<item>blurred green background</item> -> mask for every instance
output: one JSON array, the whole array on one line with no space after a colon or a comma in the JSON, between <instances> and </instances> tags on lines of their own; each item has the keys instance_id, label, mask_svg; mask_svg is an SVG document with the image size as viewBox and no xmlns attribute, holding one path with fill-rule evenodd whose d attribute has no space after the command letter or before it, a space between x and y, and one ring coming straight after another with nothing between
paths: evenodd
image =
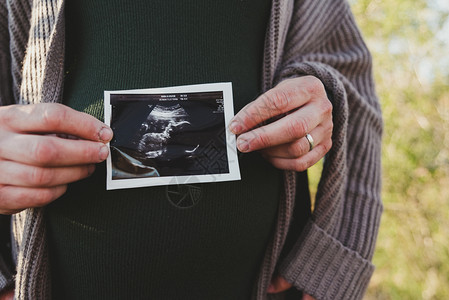
<instances>
[{"instance_id":1,"label":"blurred green background","mask_svg":"<svg viewBox=\"0 0 449 300\"><path fill-rule=\"evenodd\" d=\"M449 17L449 0L392 0L388 1L350 0L353 12L374 58L374 70L378 94L382 104L385 126L383 145L383 195L384 209L374 262L376 269L365 299L449 299ZM319 165L311 170L312 183L316 181Z\"/></svg>"}]
</instances>

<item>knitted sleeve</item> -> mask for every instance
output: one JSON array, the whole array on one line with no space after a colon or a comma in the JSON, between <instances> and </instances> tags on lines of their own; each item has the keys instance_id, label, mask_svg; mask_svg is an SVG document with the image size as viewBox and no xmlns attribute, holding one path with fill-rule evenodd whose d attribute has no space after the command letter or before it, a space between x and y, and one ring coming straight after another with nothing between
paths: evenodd
<instances>
[{"instance_id":1,"label":"knitted sleeve","mask_svg":"<svg viewBox=\"0 0 449 300\"><path fill-rule=\"evenodd\" d=\"M380 195L381 179L381 138L383 126L379 102L376 96L372 75L372 60L356 25L348 4L345 0L329 0L323 1L307 0L296 2L293 16L285 46L282 67L278 72L278 81L296 76L311 75L318 77L324 83L333 104L333 147L326 156L316 198L313 215L294 247L278 267L279 273L301 290L319 299L362 299L374 269L371 262L382 211Z\"/></svg>"}]
</instances>

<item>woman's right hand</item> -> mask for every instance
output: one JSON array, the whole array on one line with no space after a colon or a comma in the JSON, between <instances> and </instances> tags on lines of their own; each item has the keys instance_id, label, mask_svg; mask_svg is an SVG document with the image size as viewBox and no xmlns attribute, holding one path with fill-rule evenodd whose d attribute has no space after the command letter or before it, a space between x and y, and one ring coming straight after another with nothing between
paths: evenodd
<instances>
[{"instance_id":1,"label":"woman's right hand","mask_svg":"<svg viewBox=\"0 0 449 300\"><path fill-rule=\"evenodd\" d=\"M53 104L15 105L0 107L0 214L13 214L27 208L43 206L55 200L65 193L68 184L82 179L93 173L96 164L105 160L110 152L105 144L111 140L113 135L112 130L103 123L90 115L76 111L64 105L51 103ZM79 139L60 138L61 136L74 136Z\"/></svg>"}]
</instances>

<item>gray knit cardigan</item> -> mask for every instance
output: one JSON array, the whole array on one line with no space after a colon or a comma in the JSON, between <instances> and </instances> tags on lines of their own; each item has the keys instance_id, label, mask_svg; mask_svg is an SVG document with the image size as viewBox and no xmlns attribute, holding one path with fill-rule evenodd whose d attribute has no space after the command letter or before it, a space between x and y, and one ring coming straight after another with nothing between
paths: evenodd
<instances>
[{"instance_id":1,"label":"gray knit cardigan","mask_svg":"<svg viewBox=\"0 0 449 300\"><path fill-rule=\"evenodd\" d=\"M333 104L333 147L326 156L312 217L300 236L294 237L296 244L284 259L278 259L291 224L295 195L295 172L285 171L285 192L281 197L277 226L272 241L267 250L257 283L254 288L254 299L268 299L265 291L274 272L283 276L298 288L320 299L359 299L363 297L374 269L371 262L382 210L380 195L381 175L380 155L382 127L382 117L372 78L372 60L359 32L346 0L273 0L271 16L266 38L262 85L265 91L286 78L307 75L317 76L324 83ZM64 0L0 0L0 105L59 102L62 94L64 63ZM28 209L12 217L12 250L16 265L16 275L6 268L4 261L0 256L0 290L15 282L16 299L50 299L50 281L43 209Z\"/></svg>"}]
</instances>

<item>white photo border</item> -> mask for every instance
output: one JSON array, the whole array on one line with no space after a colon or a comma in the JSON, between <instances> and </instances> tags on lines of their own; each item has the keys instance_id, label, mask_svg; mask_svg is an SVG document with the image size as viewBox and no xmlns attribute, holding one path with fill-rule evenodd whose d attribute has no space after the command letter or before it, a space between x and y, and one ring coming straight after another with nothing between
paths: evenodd
<instances>
[{"instance_id":1,"label":"white photo border","mask_svg":"<svg viewBox=\"0 0 449 300\"><path fill-rule=\"evenodd\" d=\"M111 152L106 160L107 170L106 190L134 188L153 186L170 185L200 183L230 181L240 180L241 178L236 145L236 137L229 129L229 124L234 114L232 87L232 82L223 82L221 83L214 83L190 85L179 86L158 88L128 90L108 91L104 91L104 102L105 124L111 126L112 107L110 101L111 94L160 94L183 93L210 92L223 92L225 126L227 158L228 159L229 173L213 174L178 176L168 176L140 178L112 179L112 163Z\"/></svg>"}]
</instances>

